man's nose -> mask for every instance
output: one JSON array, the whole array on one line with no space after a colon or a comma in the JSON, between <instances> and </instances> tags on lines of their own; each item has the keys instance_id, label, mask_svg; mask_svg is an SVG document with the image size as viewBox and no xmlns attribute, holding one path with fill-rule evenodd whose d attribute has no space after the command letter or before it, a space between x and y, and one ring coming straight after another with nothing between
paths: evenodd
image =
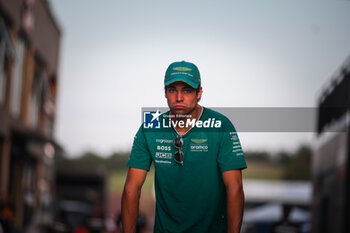
<instances>
[{"instance_id":1,"label":"man's nose","mask_svg":"<svg viewBox=\"0 0 350 233\"><path fill-rule=\"evenodd\" d=\"M176 101L178 102L182 102L183 101L183 97L182 92L177 92L176 95Z\"/></svg>"}]
</instances>

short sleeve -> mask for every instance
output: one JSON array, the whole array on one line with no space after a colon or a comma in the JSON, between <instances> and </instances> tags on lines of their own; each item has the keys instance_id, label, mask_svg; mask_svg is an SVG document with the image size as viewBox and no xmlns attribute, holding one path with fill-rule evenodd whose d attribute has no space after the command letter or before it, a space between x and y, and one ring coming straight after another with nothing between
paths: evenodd
<instances>
[{"instance_id":1,"label":"short sleeve","mask_svg":"<svg viewBox=\"0 0 350 233\"><path fill-rule=\"evenodd\" d=\"M230 170L243 169L247 167L242 148L239 140L238 135L232 123L228 120L223 124L222 135L219 153L217 160L221 172Z\"/></svg>"},{"instance_id":2,"label":"short sleeve","mask_svg":"<svg viewBox=\"0 0 350 233\"><path fill-rule=\"evenodd\" d=\"M128 167L133 168L143 169L149 171L152 160L151 157L145 137L142 125L138 131L134 138L134 140L130 156L128 163Z\"/></svg>"}]
</instances>

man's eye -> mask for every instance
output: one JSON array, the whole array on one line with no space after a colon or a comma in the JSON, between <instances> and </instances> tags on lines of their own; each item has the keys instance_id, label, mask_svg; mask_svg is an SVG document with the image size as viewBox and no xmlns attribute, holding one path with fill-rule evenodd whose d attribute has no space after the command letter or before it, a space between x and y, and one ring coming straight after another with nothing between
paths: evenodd
<instances>
[{"instance_id":1,"label":"man's eye","mask_svg":"<svg viewBox=\"0 0 350 233\"><path fill-rule=\"evenodd\" d=\"M193 92L194 91L190 89L186 89L182 91L185 92L183 93L189 94Z\"/></svg>"},{"instance_id":2,"label":"man's eye","mask_svg":"<svg viewBox=\"0 0 350 233\"><path fill-rule=\"evenodd\" d=\"M172 93L176 91L174 90L176 89L170 88L169 87L168 92Z\"/></svg>"}]
</instances>

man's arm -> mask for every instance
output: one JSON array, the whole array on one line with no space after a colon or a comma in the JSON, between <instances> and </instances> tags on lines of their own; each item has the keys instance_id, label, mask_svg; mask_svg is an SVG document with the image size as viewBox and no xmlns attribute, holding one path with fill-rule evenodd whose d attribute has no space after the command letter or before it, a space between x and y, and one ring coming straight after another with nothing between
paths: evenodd
<instances>
[{"instance_id":1,"label":"man's arm","mask_svg":"<svg viewBox=\"0 0 350 233\"><path fill-rule=\"evenodd\" d=\"M227 215L228 233L239 233L241 227L243 214L244 202L244 195L242 181L242 177L241 170L230 170L222 173L223 181L225 185L227 194Z\"/></svg>"},{"instance_id":2,"label":"man's arm","mask_svg":"<svg viewBox=\"0 0 350 233\"><path fill-rule=\"evenodd\" d=\"M136 225L138 216L139 208L139 201L141 193L141 189L144 182L147 174L147 170L133 168L129 168L122 196L122 225L124 233L136 233Z\"/></svg>"}]
</instances>

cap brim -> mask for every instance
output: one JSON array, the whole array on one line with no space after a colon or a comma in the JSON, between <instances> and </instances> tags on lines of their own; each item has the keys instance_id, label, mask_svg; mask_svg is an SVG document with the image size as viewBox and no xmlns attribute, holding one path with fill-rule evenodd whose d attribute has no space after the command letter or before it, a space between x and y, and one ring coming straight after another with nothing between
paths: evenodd
<instances>
[{"instance_id":1,"label":"cap brim","mask_svg":"<svg viewBox=\"0 0 350 233\"><path fill-rule=\"evenodd\" d=\"M180 78L175 78L170 80L166 82L165 81L165 86L167 86L173 83L178 82L183 82L187 84L196 89L198 88L199 84L197 84L187 79L186 79L179 77Z\"/></svg>"}]
</instances>

